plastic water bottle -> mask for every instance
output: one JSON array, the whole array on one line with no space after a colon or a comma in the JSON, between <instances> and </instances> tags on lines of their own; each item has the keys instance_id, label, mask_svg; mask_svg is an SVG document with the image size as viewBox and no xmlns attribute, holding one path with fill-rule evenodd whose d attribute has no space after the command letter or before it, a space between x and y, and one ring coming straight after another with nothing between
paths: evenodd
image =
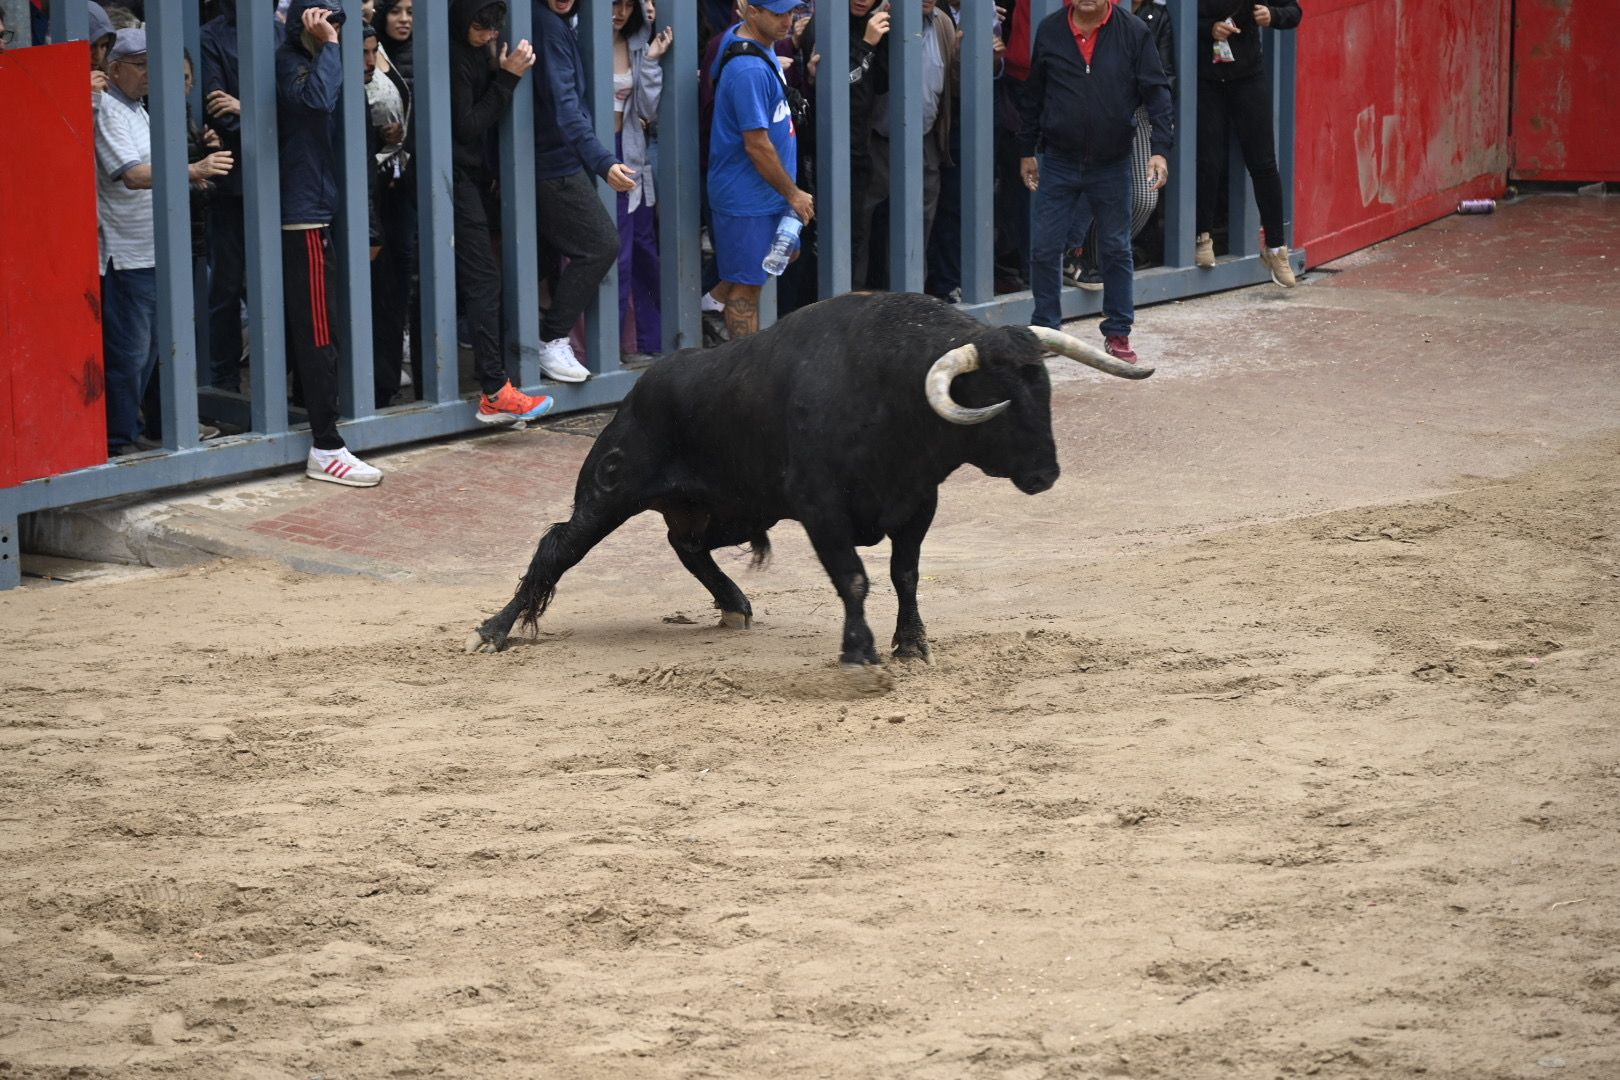
<instances>
[{"instance_id":1,"label":"plastic water bottle","mask_svg":"<svg viewBox=\"0 0 1620 1080\"><path fill-rule=\"evenodd\" d=\"M781 218L769 252L762 262L762 268L771 276L780 276L788 266L791 254L802 230L803 223L794 212L790 211Z\"/></svg>"}]
</instances>

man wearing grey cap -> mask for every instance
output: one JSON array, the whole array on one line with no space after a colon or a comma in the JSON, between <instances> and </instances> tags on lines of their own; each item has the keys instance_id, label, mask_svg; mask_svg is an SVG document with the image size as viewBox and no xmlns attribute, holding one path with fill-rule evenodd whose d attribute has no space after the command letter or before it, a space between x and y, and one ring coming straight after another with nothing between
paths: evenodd
<instances>
[{"instance_id":1,"label":"man wearing grey cap","mask_svg":"<svg viewBox=\"0 0 1620 1080\"><path fill-rule=\"evenodd\" d=\"M95 112L95 133L104 351L109 453L116 456L143 449L140 404L157 361L155 246L152 204L153 177L149 117L141 102L148 92L146 35L143 29L119 30L107 56L107 87ZM234 162L229 152L215 152L188 167L188 180L197 182L228 173Z\"/></svg>"}]
</instances>

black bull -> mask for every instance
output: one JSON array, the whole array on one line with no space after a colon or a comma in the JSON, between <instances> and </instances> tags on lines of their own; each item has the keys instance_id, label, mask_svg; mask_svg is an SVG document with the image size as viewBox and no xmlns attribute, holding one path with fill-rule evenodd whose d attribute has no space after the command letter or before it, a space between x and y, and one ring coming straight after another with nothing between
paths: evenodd
<instances>
[{"instance_id":1,"label":"black bull","mask_svg":"<svg viewBox=\"0 0 1620 1080\"><path fill-rule=\"evenodd\" d=\"M1123 364L1090 345L1043 328L987 327L939 300L915 294L849 294L801 309L760 334L709 350L683 350L654 365L633 387L583 463L577 482L572 516L546 531L512 601L468 638L468 650L500 651L519 618L532 629L550 602L560 577L629 518L649 509L663 514L677 558L711 593L725 626L747 628L753 615L749 600L713 560L713 549L748 543L758 565L769 555L768 530L784 518L800 521L845 607L840 662L852 666L879 663L863 608L869 581L856 548L891 539L890 574L900 602L893 656L928 659L929 646L916 601L920 548L936 511L938 486L964 463L1034 494L1052 487L1059 475L1050 417L1050 384L1043 358L1047 349L1122 377L1143 378L1153 369Z\"/></svg>"}]
</instances>

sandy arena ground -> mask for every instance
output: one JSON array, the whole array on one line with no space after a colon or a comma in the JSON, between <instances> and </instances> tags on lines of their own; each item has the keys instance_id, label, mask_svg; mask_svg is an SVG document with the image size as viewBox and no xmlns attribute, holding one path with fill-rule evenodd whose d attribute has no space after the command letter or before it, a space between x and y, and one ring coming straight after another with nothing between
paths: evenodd
<instances>
[{"instance_id":1,"label":"sandy arena ground","mask_svg":"<svg viewBox=\"0 0 1620 1080\"><path fill-rule=\"evenodd\" d=\"M856 693L835 668L837 605L797 526L783 525L769 572L735 572L761 615L753 632L723 632L649 521L616 535L566 580L539 636L496 658L462 654L465 629L502 601L516 571L394 581L300 574L274 562L236 562L0 596L0 1077L916 1078L1360 1078L1611 1080L1620 1074L1620 612L1620 434L1609 431L1526 452L1526 467L1433 477L1423 498L1277 516L1248 504L1222 521L1085 532L1095 494L1072 447L1058 488L1034 500L976 475L952 478L924 557L923 613L935 642L932 666L893 666L890 693ZM895 607L875 549L872 624L886 641ZM1165 507L1198 482L1142 476ZM1326 446L1310 466L1323 478L1344 471Z\"/></svg>"}]
</instances>

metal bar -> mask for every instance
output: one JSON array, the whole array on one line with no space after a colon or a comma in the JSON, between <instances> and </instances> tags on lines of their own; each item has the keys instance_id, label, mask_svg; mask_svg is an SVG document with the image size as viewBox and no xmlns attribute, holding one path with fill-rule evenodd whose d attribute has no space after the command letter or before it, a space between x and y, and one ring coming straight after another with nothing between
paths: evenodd
<instances>
[{"instance_id":1,"label":"metal bar","mask_svg":"<svg viewBox=\"0 0 1620 1080\"><path fill-rule=\"evenodd\" d=\"M422 341L412 341L412 349L421 351L424 399L443 403L459 400L459 349L457 344L453 226L452 138L449 101L449 20L425 17L414 22L414 63L413 114L416 127L416 169L419 229L418 242Z\"/></svg>"},{"instance_id":2,"label":"metal bar","mask_svg":"<svg viewBox=\"0 0 1620 1080\"><path fill-rule=\"evenodd\" d=\"M851 190L851 174L848 59L850 53L849 30L846 5L825 2L815 18L815 46L820 55L816 93L816 126L815 198L819 296L826 298L850 291L852 284L852 229L854 194Z\"/></svg>"},{"instance_id":3,"label":"metal bar","mask_svg":"<svg viewBox=\"0 0 1620 1080\"><path fill-rule=\"evenodd\" d=\"M1171 0L1171 15L1174 27L1178 78L1174 104L1176 141L1171 155L1169 183L1162 193L1165 204L1165 266L1188 267L1194 265L1196 231L1198 49L1201 43L1197 40L1197 0Z\"/></svg>"},{"instance_id":4,"label":"metal bar","mask_svg":"<svg viewBox=\"0 0 1620 1080\"><path fill-rule=\"evenodd\" d=\"M997 28L993 5L969 3L963 7L961 73L962 130L960 171L962 188L962 294L967 303L989 302L994 296L994 110L994 73L993 38Z\"/></svg>"},{"instance_id":5,"label":"metal bar","mask_svg":"<svg viewBox=\"0 0 1620 1080\"><path fill-rule=\"evenodd\" d=\"M574 6L580 17L577 29L585 68L586 86L582 89L581 98L593 119L597 136L604 146L612 146L615 140L613 102L613 33L611 4L597 0L583 0ZM603 278L585 316L585 366L596 374L620 368L620 319L617 261ZM610 221L617 221L617 192L591 175Z\"/></svg>"},{"instance_id":6,"label":"metal bar","mask_svg":"<svg viewBox=\"0 0 1620 1080\"><path fill-rule=\"evenodd\" d=\"M668 351L701 345L701 256L698 223L700 219L700 177L698 157L698 83L692 74L699 67L697 8L696 0L663 0L674 30L672 45L664 60L666 74L660 101L657 188L661 271L661 305L663 348Z\"/></svg>"},{"instance_id":7,"label":"metal bar","mask_svg":"<svg viewBox=\"0 0 1620 1080\"><path fill-rule=\"evenodd\" d=\"M1277 152L1279 169L1282 177L1285 241L1291 247L1294 239L1295 187L1297 128L1295 87L1297 71L1297 37L1295 32L1271 32L1268 45L1273 64L1274 92L1274 114L1276 118Z\"/></svg>"},{"instance_id":8,"label":"metal bar","mask_svg":"<svg viewBox=\"0 0 1620 1080\"><path fill-rule=\"evenodd\" d=\"M21 514L121 495L150 492L198 482L230 479L301 464L311 444L308 431L283 431L270 436L250 435L217 439L192 448L168 453L157 451L117 458L110 462L0 490L0 524ZM444 403L417 403L340 424L340 433L351 450L361 451L489 429L460 400ZM547 391L558 398L558 412L578 411L614 404L625 396L641 373L622 368L585 383L548 386Z\"/></svg>"},{"instance_id":9,"label":"metal bar","mask_svg":"<svg viewBox=\"0 0 1620 1080\"><path fill-rule=\"evenodd\" d=\"M761 290L758 307L758 326L761 331L773 325L777 318L777 295L779 278L768 274Z\"/></svg>"},{"instance_id":10,"label":"metal bar","mask_svg":"<svg viewBox=\"0 0 1620 1080\"><path fill-rule=\"evenodd\" d=\"M0 18L3 18L6 28L14 33L15 39L12 48L19 49L45 43L32 41L31 5L25 0L0 0Z\"/></svg>"},{"instance_id":11,"label":"metal bar","mask_svg":"<svg viewBox=\"0 0 1620 1080\"><path fill-rule=\"evenodd\" d=\"M87 39L88 34L88 7L87 0L53 0L50 6L50 30L53 43Z\"/></svg>"},{"instance_id":12,"label":"metal bar","mask_svg":"<svg viewBox=\"0 0 1620 1080\"><path fill-rule=\"evenodd\" d=\"M241 129L253 136L242 139L243 159L237 166L243 170L245 229L245 257L248 309L252 428L265 435L287 431L288 423L285 326L282 315L284 307L275 55L278 25L267 11L238 20Z\"/></svg>"},{"instance_id":13,"label":"metal bar","mask_svg":"<svg viewBox=\"0 0 1620 1080\"><path fill-rule=\"evenodd\" d=\"M1255 254L1246 257L1223 259L1210 271L1190 267L1161 267L1137 272L1134 283L1134 299L1139 308L1148 304L1176 300L1258 284L1270 281L1270 272ZM989 303L960 305L961 310L991 324L1026 325L1034 312L1031 292L1022 292L999 295ZM1101 312L1102 294L1066 287L1061 294L1061 313L1065 320L1097 315Z\"/></svg>"},{"instance_id":14,"label":"metal bar","mask_svg":"<svg viewBox=\"0 0 1620 1080\"><path fill-rule=\"evenodd\" d=\"M7 507L4 493L0 491L0 592L20 585L21 574L18 511Z\"/></svg>"},{"instance_id":15,"label":"metal bar","mask_svg":"<svg viewBox=\"0 0 1620 1080\"><path fill-rule=\"evenodd\" d=\"M922 292L925 271L922 199L923 175L922 89L924 24L920 4L903 2L891 7L891 28L888 45L890 62L889 105L889 288L894 291Z\"/></svg>"},{"instance_id":16,"label":"metal bar","mask_svg":"<svg viewBox=\"0 0 1620 1080\"><path fill-rule=\"evenodd\" d=\"M507 374L519 386L529 390L538 386L541 376L539 365L539 274L536 244L534 109L534 84L545 73L536 67L519 82L500 128L501 246L503 280L503 352ZM512 44L529 39L532 32L532 8L524 2L508 5L507 41Z\"/></svg>"},{"instance_id":17,"label":"metal bar","mask_svg":"<svg viewBox=\"0 0 1620 1080\"><path fill-rule=\"evenodd\" d=\"M157 327L164 445L170 448L195 446L198 436L195 339L195 297L193 293L183 57L183 28L179 19L159 20L147 25L150 89L154 232L156 265Z\"/></svg>"},{"instance_id":18,"label":"metal bar","mask_svg":"<svg viewBox=\"0 0 1620 1080\"><path fill-rule=\"evenodd\" d=\"M340 195L342 208L331 234L339 268L336 302L339 314L339 390L341 411L344 416L359 417L373 413L375 402L370 265L370 173L373 166L368 149L367 128L369 123L364 87L363 33L358 19L342 27L339 44L344 84L338 118L341 132Z\"/></svg>"}]
</instances>

